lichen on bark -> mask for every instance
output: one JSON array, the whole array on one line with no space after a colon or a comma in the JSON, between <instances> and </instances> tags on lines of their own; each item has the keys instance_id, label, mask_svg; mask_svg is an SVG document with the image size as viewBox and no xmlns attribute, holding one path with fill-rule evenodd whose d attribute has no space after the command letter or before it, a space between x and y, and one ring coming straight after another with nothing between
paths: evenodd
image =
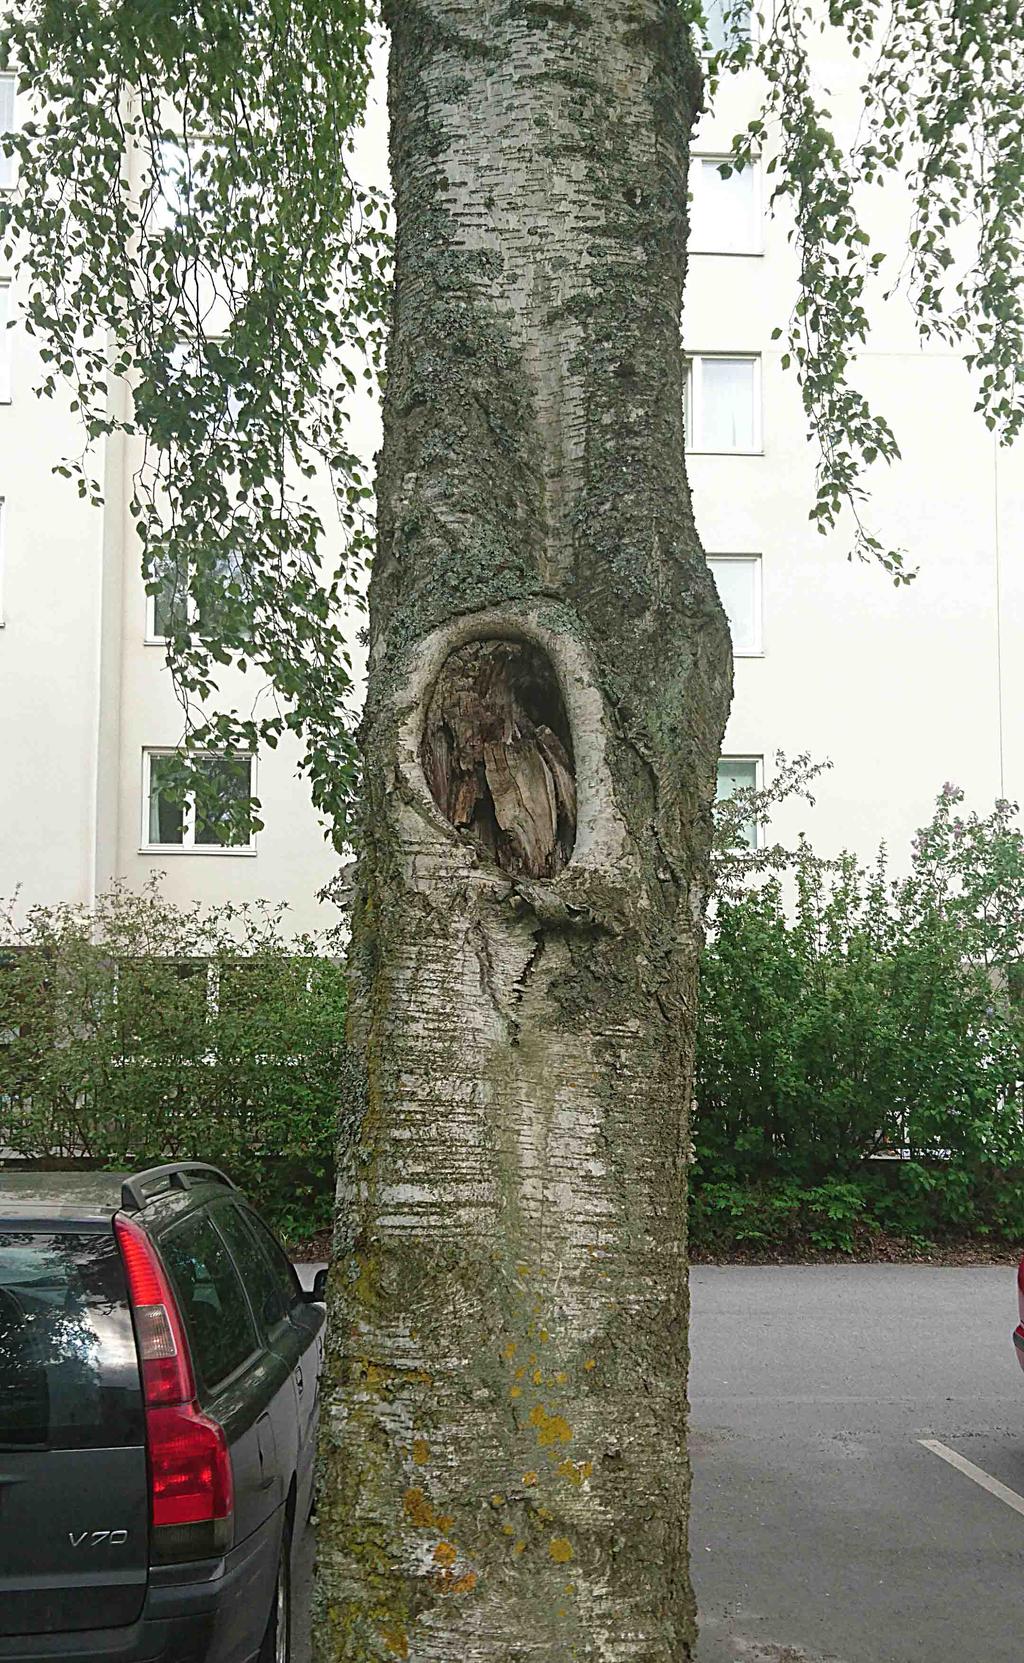
<instances>
[{"instance_id":1,"label":"lichen on bark","mask_svg":"<svg viewBox=\"0 0 1024 1663\"><path fill-rule=\"evenodd\" d=\"M568 1663L681 1663L693 1653L693 1606L687 1568L685 1191L696 977L714 774L731 684L727 629L695 533L685 478L679 314L684 261L687 145L700 87L686 26L671 0L598 0L564 7L517 0L397 0L388 10L397 257L371 610L370 684L364 728L366 816L353 944L353 1038L366 1062L366 1109L342 1160L323 1431L317 1656L321 1663Z\"/></svg>"}]
</instances>

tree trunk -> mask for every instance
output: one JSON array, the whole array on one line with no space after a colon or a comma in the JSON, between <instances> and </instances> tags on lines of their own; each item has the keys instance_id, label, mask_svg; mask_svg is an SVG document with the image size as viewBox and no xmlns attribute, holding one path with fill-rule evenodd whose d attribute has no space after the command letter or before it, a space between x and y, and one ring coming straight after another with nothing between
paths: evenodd
<instances>
[{"instance_id":1,"label":"tree trunk","mask_svg":"<svg viewBox=\"0 0 1024 1663\"><path fill-rule=\"evenodd\" d=\"M673 0L392 0L390 102L398 235L395 305L386 394L365 738L366 827L353 941L353 1032L366 1064L366 1105L342 1161L325 1401L316 1656L324 1663L570 1663L681 1663L692 1656L694 1615L687 1560L685 1193L697 968L715 771L732 679L727 629L696 535L685 481L679 319L685 248L688 139L701 88L687 28Z\"/></svg>"}]
</instances>

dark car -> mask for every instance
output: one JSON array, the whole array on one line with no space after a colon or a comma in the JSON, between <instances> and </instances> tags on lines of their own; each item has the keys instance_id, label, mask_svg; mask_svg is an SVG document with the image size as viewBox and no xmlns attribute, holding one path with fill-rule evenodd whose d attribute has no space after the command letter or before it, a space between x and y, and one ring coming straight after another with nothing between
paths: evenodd
<instances>
[{"instance_id":1,"label":"dark car","mask_svg":"<svg viewBox=\"0 0 1024 1663\"><path fill-rule=\"evenodd\" d=\"M290 1582L293 1545L311 1507L323 1320L322 1282L305 1294L283 1249L241 1193L215 1168L188 1162L125 1177L98 1174L0 1174L0 1660L60 1659L62 1663L283 1663L290 1655Z\"/></svg>"}]
</instances>

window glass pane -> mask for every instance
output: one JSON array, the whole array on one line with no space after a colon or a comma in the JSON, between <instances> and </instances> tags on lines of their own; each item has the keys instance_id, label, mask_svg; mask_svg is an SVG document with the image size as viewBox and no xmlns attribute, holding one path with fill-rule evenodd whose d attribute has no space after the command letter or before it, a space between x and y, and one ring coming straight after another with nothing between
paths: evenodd
<instances>
[{"instance_id":1,"label":"window glass pane","mask_svg":"<svg viewBox=\"0 0 1024 1663\"><path fill-rule=\"evenodd\" d=\"M753 450L755 439L754 408L754 361L750 359L703 358L700 365L701 375L698 444L701 449L720 452Z\"/></svg>"},{"instance_id":2,"label":"window glass pane","mask_svg":"<svg viewBox=\"0 0 1024 1663\"><path fill-rule=\"evenodd\" d=\"M153 631L155 637L165 637L183 630L187 617L188 593L187 579L180 569L168 563L159 574L160 588L154 596L153 619Z\"/></svg>"},{"instance_id":3,"label":"window glass pane","mask_svg":"<svg viewBox=\"0 0 1024 1663\"><path fill-rule=\"evenodd\" d=\"M757 760L752 758L723 758L719 760L717 772L716 800L721 801L730 799L739 789L757 789ZM739 829L740 841L750 848L757 847L757 824L752 818Z\"/></svg>"},{"instance_id":4,"label":"window glass pane","mask_svg":"<svg viewBox=\"0 0 1024 1663\"><path fill-rule=\"evenodd\" d=\"M194 1363L206 1388L213 1390L256 1350L256 1337L249 1308L237 1273L224 1244L207 1213L203 1212L191 1216L183 1225L162 1237L157 1245L173 1283L188 1334Z\"/></svg>"},{"instance_id":5,"label":"window glass pane","mask_svg":"<svg viewBox=\"0 0 1024 1663\"><path fill-rule=\"evenodd\" d=\"M738 654L750 654L759 652L761 648L758 600L758 560L754 558L709 557L709 562L730 627L734 651Z\"/></svg>"},{"instance_id":6,"label":"window glass pane","mask_svg":"<svg viewBox=\"0 0 1024 1663\"><path fill-rule=\"evenodd\" d=\"M0 74L0 136L14 131L15 76L8 74ZM0 188L13 186L15 173L15 157L4 154L2 144L0 144Z\"/></svg>"},{"instance_id":7,"label":"window glass pane","mask_svg":"<svg viewBox=\"0 0 1024 1663\"><path fill-rule=\"evenodd\" d=\"M247 801L251 794L251 758L209 758L203 765L204 779L210 790L197 796L195 840L197 845L245 846L251 840L244 830L231 829L229 816L231 808Z\"/></svg>"},{"instance_id":8,"label":"window glass pane","mask_svg":"<svg viewBox=\"0 0 1024 1663\"><path fill-rule=\"evenodd\" d=\"M208 963L204 960L149 959L121 960L117 967L116 996L120 1043L129 1054L166 1058L193 1054L205 1044L205 1025L208 1012Z\"/></svg>"},{"instance_id":9,"label":"window glass pane","mask_svg":"<svg viewBox=\"0 0 1024 1663\"><path fill-rule=\"evenodd\" d=\"M0 1447L97 1448L141 1444L143 1437L142 1403L134 1339L120 1255L112 1234L0 1232Z\"/></svg>"},{"instance_id":10,"label":"window glass pane","mask_svg":"<svg viewBox=\"0 0 1024 1663\"><path fill-rule=\"evenodd\" d=\"M7 327L12 314L11 307L11 292L9 282L0 281L0 401L9 401L11 394L11 372L12 330Z\"/></svg>"},{"instance_id":11,"label":"window glass pane","mask_svg":"<svg viewBox=\"0 0 1024 1663\"><path fill-rule=\"evenodd\" d=\"M277 1240L262 1219L248 1209L244 1209L244 1215L249 1226L259 1241L267 1258L281 1294L288 1309L303 1301L301 1287L293 1265Z\"/></svg>"},{"instance_id":12,"label":"window glass pane","mask_svg":"<svg viewBox=\"0 0 1024 1663\"><path fill-rule=\"evenodd\" d=\"M692 246L698 250L728 252L749 252L759 247L759 227L757 222L754 166L747 165L723 179L720 171L721 159L699 158L695 165L696 172L693 182L693 215Z\"/></svg>"},{"instance_id":13,"label":"window glass pane","mask_svg":"<svg viewBox=\"0 0 1024 1663\"><path fill-rule=\"evenodd\" d=\"M290 1290L285 1292L241 1211L233 1204L217 1206L213 1216L227 1243L263 1329L266 1334L286 1317L290 1306Z\"/></svg>"},{"instance_id":14,"label":"window glass pane","mask_svg":"<svg viewBox=\"0 0 1024 1663\"><path fill-rule=\"evenodd\" d=\"M224 633L222 626L227 602L235 609L245 594L243 575L243 565L237 553L223 555L218 558L207 582L205 594L198 596L197 621L198 633L203 637L221 637Z\"/></svg>"},{"instance_id":15,"label":"window glass pane","mask_svg":"<svg viewBox=\"0 0 1024 1663\"><path fill-rule=\"evenodd\" d=\"M174 801L169 793L170 773L174 765L174 759L170 757L152 756L150 760L149 823L148 840L151 844L181 845L184 841L184 808L180 801Z\"/></svg>"},{"instance_id":16,"label":"window glass pane","mask_svg":"<svg viewBox=\"0 0 1024 1663\"><path fill-rule=\"evenodd\" d=\"M710 49L716 53L727 49L750 36L752 7L749 0L704 0L705 26Z\"/></svg>"}]
</instances>

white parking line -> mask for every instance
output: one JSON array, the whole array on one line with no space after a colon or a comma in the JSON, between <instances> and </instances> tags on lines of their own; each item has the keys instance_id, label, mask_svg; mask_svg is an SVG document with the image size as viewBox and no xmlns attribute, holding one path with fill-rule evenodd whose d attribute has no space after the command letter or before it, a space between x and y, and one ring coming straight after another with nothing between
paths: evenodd
<instances>
[{"instance_id":1,"label":"white parking line","mask_svg":"<svg viewBox=\"0 0 1024 1663\"><path fill-rule=\"evenodd\" d=\"M991 1476L954 1450L936 1440L922 1439L918 1442L925 1448L931 1451L981 1487L1019 1513L1024 1515L1024 1497Z\"/></svg>"}]
</instances>

